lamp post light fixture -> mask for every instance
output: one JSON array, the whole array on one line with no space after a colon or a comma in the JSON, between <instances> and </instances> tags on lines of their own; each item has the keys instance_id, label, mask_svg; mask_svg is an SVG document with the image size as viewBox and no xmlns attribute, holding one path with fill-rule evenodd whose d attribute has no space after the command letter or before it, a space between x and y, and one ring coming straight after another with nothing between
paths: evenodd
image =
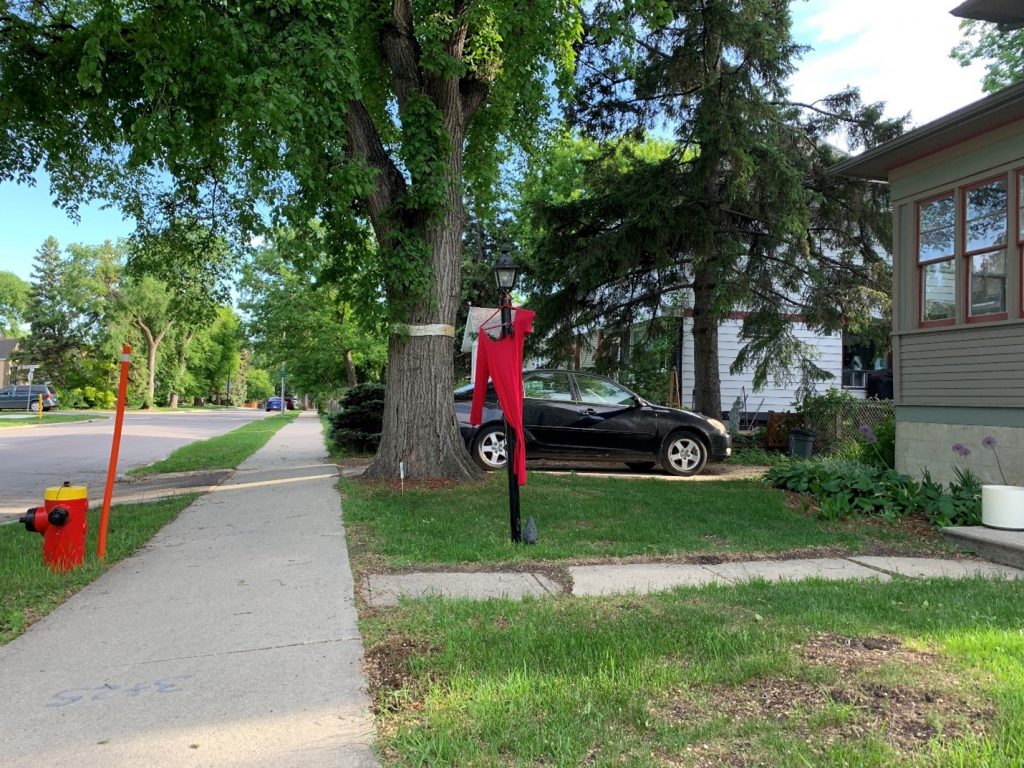
<instances>
[{"instance_id":1,"label":"lamp post light fixture","mask_svg":"<svg viewBox=\"0 0 1024 768\"><path fill-rule=\"evenodd\" d=\"M515 285L519 270L510 257L508 245L502 245L501 254L494 267L496 284L500 294L501 334L502 340L513 334L512 317L512 309L510 293ZM521 543L522 537L520 518L519 483L515 468L516 434L506 418L505 429L505 448L508 477L510 521L510 530L513 543Z\"/></svg>"},{"instance_id":2,"label":"lamp post light fixture","mask_svg":"<svg viewBox=\"0 0 1024 768\"><path fill-rule=\"evenodd\" d=\"M519 269L510 258L508 245L502 245L501 254L493 269L496 283L500 296L501 323L502 323L501 337L504 338L512 334L511 305L510 291L514 288L518 275Z\"/></svg>"}]
</instances>

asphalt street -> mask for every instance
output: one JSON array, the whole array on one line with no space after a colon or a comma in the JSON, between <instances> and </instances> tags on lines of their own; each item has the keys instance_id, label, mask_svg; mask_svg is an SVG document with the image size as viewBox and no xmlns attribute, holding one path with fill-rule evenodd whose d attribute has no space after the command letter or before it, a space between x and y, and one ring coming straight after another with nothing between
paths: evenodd
<instances>
[{"instance_id":1,"label":"asphalt street","mask_svg":"<svg viewBox=\"0 0 1024 768\"><path fill-rule=\"evenodd\" d=\"M90 500L101 500L109 461L115 419L111 417L94 421L0 429L0 521L23 514L28 507L42 504L44 489L67 481L88 488ZM182 445L216 436L267 416L265 411L254 409L230 409L195 412L127 412L125 416L117 470L120 475L135 467L143 466L163 458Z\"/></svg>"}]
</instances>

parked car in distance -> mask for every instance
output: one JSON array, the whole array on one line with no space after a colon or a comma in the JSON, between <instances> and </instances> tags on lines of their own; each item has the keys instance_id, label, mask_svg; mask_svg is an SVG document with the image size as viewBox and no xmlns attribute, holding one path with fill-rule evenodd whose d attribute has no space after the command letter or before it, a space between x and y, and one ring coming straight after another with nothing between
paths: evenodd
<instances>
[{"instance_id":1,"label":"parked car in distance","mask_svg":"<svg viewBox=\"0 0 1024 768\"><path fill-rule=\"evenodd\" d=\"M649 469L658 464L670 475L691 476L701 473L709 461L720 461L731 455L731 436L720 421L687 411L653 404L609 378L590 373L564 370L544 369L523 372L524 404L524 427L528 459L537 459L622 461L633 469ZM455 391L455 407L461 433L476 463L488 471L504 468L506 463L505 423L493 387L489 385L480 427L469 424L473 385L467 385Z\"/></svg>"},{"instance_id":2,"label":"parked car in distance","mask_svg":"<svg viewBox=\"0 0 1024 768\"><path fill-rule=\"evenodd\" d=\"M278 411L282 410L281 403L281 398L278 396L272 396L267 401L265 408L266 411L276 410ZM287 410L296 410L294 398L290 396L285 396L285 406Z\"/></svg>"},{"instance_id":3,"label":"parked car in distance","mask_svg":"<svg viewBox=\"0 0 1024 768\"><path fill-rule=\"evenodd\" d=\"M0 389L0 410L17 410L38 412L40 405L40 396L43 411L48 411L58 406L58 400L54 391L47 385L36 385L11 385Z\"/></svg>"}]
</instances>

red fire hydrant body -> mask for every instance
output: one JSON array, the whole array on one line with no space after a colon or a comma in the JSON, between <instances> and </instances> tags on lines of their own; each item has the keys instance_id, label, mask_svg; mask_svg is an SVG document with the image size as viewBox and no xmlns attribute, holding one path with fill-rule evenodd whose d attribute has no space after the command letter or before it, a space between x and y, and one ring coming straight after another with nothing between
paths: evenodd
<instances>
[{"instance_id":1,"label":"red fire hydrant body","mask_svg":"<svg viewBox=\"0 0 1024 768\"><path fill-rule=\"evenodd\" d=\"M30 509L20 520L28 530L40 533L44 538L43 560L52 570L62 572L71 570L84 562L86 539L88 502L86 488L65 482L62 486L45 489L44 506Z\"/></svg>"}]
</instances>

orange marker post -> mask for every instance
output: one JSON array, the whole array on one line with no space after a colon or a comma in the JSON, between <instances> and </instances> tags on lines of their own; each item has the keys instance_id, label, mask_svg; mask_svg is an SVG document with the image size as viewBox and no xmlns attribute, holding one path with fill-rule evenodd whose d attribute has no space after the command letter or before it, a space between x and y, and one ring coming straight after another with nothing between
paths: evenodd
<instances>
[{"instance_id":1,"label":"orange marker post","mask_svg":"<svg viewBox=\"0 0 1024 768\"><path fill-rule=\"evenodd\" d=\"M104 494L100 524L98 535L98 557L104 561L106 554L106 540L109 512L115 478L124 415L129 366L132 348L128 345L124 345L122 351L120 376L115 423L108 473Z\"/></svg>"}]
</instances>

